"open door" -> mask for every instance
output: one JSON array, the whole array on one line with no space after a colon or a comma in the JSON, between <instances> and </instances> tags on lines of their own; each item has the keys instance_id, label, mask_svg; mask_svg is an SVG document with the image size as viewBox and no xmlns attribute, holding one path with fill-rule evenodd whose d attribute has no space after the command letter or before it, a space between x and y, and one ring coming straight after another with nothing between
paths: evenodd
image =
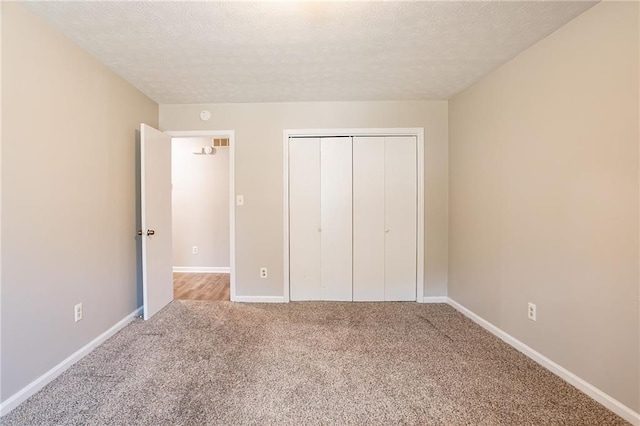
<instances>
[{"instance_id":1,"label":"open door","mask_svg":"<svg viewBox=\"0 0 640 426\"><path fill-rule=\"evenodd\" d=\"M142 241L142 271L144 320L150 318L173 300L172 251L172 202L171 169L171 137L145 124L141 124L140 164L141 202L141 224L142 228L138 233Z\"/></svg>"}]
</instances>

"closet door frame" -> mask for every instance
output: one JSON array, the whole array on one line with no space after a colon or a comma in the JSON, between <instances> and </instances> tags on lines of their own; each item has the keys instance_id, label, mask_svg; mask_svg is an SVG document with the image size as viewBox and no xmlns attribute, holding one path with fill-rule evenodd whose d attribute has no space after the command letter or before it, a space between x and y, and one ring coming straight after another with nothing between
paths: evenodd
<instances>
[{"instance_id":1,"label":"closet door frame","mask_svg":"<svg viewBox=\"0 0 640 426\"><path fill-rule=\"evenodd\" d=\"M283 298L284 302L290 302L290 269L289 258L290 254L289 239L289 138L347 137L355 137L359 136L370 137L412 136L416 137L417 159L417 229L416 278L416 300L419 304L424 302L424 128L356 128L354 129L284 129L283 134L283 213L284 221L283 225L284 269L284 279Z\"/></svg>"}]
</instances>

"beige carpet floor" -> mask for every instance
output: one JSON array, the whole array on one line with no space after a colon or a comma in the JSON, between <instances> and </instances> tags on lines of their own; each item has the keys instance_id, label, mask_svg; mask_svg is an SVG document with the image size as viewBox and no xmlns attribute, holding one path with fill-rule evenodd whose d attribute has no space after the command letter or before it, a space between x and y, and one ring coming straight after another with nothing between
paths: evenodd
<instances>
[{"instance_id":1,"label":"beige carpet floor","mask_svg":"<svg viewBox=\"0 0 640 426\"><path fill-rule=\"evenodd\" d=\"M347 425L403 424L426 425L609 425L626 424L620 418L490 334L448 306L407 303L330 303L240 304L225 302L175 301L148 322L136 320L3 419L3 425Z\"/></svg>"}]
</instances>

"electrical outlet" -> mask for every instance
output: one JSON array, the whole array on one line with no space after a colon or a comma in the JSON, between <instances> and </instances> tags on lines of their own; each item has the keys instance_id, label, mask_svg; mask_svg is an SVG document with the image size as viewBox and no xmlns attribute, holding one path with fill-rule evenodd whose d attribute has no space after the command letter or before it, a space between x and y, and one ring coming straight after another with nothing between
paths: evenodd
<instances>
[{"instance_id":1,"label":"electrical outlet","mask_svg":"<svg viewBox=\"0 0 640 426\"><path fill-rule=\"evenodd\" d=\"M268 277L267 268L265 267L261 267L260 270L260 277L262 278L266 278Z\"/></svg>"},{"instance_id":2,"label":"electrical outlet","mask_svg":"<svg viewBox=\"0 0 640 426\"><path fill-rule=\"evenodd\" d=\"M83 308L82 303L81 303L74 305L74 312L75 322L82 320L83 316Z\"/></svg>"},{"instance_id":3,"label":"electrical outlet","mask_svg":"<svg viewBox=\"0 0 640 426\"><path fill-rule=\"evenodd\" d=\"M531 321L536 321L536 305L532 303L528 303L528 319L533 320Z\"/></svg>"},{"instance_id":4,"label":"electrical outlet","mask_svg":"<svg viewBox=\"0 0 640 426\"><path fill-rule=\"evenodd\" d=\"M198 254L198 248L197 246L193 246L192 249L192 254Z\"/></svg>"}]
</instances>

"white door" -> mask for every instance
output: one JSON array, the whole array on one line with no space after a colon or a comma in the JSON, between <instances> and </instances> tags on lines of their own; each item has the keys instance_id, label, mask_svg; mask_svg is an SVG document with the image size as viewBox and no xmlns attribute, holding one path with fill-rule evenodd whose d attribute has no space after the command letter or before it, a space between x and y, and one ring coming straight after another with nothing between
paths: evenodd
<instances>
[{"instance_id":1,"label":"white door","mask_svg":"<svg viewBox=\"0 0 640 426\"><path fill-rule=\"evenodd\" d=\"M321 292L322 300L343 301L352 301L352 137L347 137L321 138L320 196L321 228L321 259L320 264Z\"/></svg>"},{"instance_id":2,"label":"white door","mask_svg":"<svg viewBox=\"0 0 640 426\"><path fill-rule=\"evenodd\" d=\"M290 138L289 143L289 183L290 247L290 300L294 301L315 300L321 300L320 265L321 257L320 246L321 231L320 208L320 138Z\"/></svg>"},{"instance_id":3,"label":"white door","mask_svg":"<svg viewBox=\"0 0 640 426\"><path fill-rule=\"evenodd\" d=\"M356 137L353 141L353 301L385 301L385 296L385 185L385 139L381 137Z\"/></svg>"},{"instance_id":4,"label":"white door","mask_svg":"<svg viewBox=\"0 0 640 426\"><path fill-rule=\"evenodd\" d=\"M166 305L173 300L172 255L172 221L171 176L171 137L145 124L141 124L141 136L140 175L141 189L141 219L143 299L144 319L149 319Z\"/></svg>"},{"instance_id":5,"label":"white door","mask_svg":"<svg viewBox=\"0 0 640 426\"><path fill-rule=\"evenodd\" d=\"M355 137L353 143L353 295L355 301L416 301L417 234L417 155L416 137Z\"/></svg>"},{"instance_id":6,"label":"white door","mask_svg":"<svg viewBox=\"0 0 640 426\"><path fill-rule=\"evenodd\" d=\"M417 246L417 146L415 137L386 137L385 142L385 289L385 301L416 301Z\"/></svg>"}]
</instances>

